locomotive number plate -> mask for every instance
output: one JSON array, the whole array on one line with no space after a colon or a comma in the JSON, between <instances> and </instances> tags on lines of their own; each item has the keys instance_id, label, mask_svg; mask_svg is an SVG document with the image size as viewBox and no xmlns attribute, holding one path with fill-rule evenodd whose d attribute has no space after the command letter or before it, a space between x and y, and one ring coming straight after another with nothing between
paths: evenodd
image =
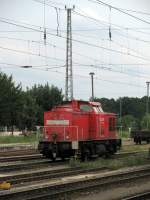
<instances>
[{"instance_id":1,"label":"locomotive number plate","mask_svg":"<svg viewBox=\"0 0 150 200\"><path fill-rule=\"evenodd\" d=\"M46 123L48 125L69 125L69 120L47 120Z\"/></svg>"}]
</instances>

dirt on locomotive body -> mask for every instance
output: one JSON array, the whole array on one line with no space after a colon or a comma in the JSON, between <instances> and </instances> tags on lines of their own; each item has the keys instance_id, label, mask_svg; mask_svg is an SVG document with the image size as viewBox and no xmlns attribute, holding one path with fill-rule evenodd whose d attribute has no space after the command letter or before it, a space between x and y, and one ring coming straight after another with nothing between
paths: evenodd
<instances>
[{"instance_id":1,"label":"dirt on locomotive body","mask_svg":"<svg viewBox=\"0 0 150 200\"><path fill-rule=\"evenodd\" d=\"M100 156L104 155L113 154L121 147L121 139L117 139L116 124L116 115L113 113L105 113L102 108L101 104L98 102L91 102L85 101L73 100L64 102L60 105L55 107L51 110L44 113L44 127L43 132L44 136L42 141L39 142L38 148L41 153L45 156L53 160L54 160L58 157L63 159L77 155L83 160L95 156Z\"/></svg>"}]
</instances>

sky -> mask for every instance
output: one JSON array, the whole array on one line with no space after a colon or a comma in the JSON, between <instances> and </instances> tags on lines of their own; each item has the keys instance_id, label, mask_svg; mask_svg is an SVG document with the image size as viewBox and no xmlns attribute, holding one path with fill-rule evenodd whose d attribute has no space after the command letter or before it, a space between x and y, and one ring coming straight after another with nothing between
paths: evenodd
<instances>
[{"instance_id":1,"label":"sky","mask_svg":"<svg viewBox=\"0 0 150 200\"><path fill-rule=\"evenodd\" d=\"M150 40L149 36L150 32L150 0L144 0L77 0L0 0L0 71L13 76L14 80L16 84L21 83L24 90L28 87L30 88L35 84L47 84L54 85L61 89L65 94L65 75L66 53L66 31L67 21L65 5L69 9L75 7L72 12L72 39L73 84L74 98L88 100L91 95L91 81L89 73L94 71L94 93L95 97L118 98L123 96L136 97L143 97L146 93L146 81L150 81ZM46 31L46 41L44 41L44 28ZM109 37L109 29L111 33L111 41ZM23 68L23 66L33 66L29 68ZM111 7L103 4L101 2L111 5Z\"/></svg>"}]
</instances>

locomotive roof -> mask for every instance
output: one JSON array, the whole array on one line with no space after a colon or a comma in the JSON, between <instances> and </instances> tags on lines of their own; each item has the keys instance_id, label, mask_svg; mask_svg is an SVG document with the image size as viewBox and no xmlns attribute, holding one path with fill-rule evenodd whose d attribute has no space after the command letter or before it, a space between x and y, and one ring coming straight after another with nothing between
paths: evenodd
<instances>
[{"instance_id":1,"label":"locomotive roof","mask_svg":"<svg viewBox=\"0 0 150 200\"><path fill-rule=\"evenodd\" d=\"M71 100L69 101L63 101L61 104L61 105L71 103L72 101L76 101L77 102L90 104L96 106L100 106L101 105L100 102L95 102L82 100Z\"/></svg>"},{"instance_id":2,"label":"locomotive roof","mask_svg":"<svg viewBox=\"0 0 150 200\"><path fill-rule=\"evenodd\" d=\"M77 102L82 104L83 103L87 103L85 104L90 105L96 107L101 107L101 103L99 102L95 102L80 100L72 100L70 101L63 101L61 104L57 105L51 109L51 111L57 109L61 109L62 107L62 109L66 108L69 109L73 109L72 106L72 102ZM114 113L102 111L103 114L112 115L117 115Z\"/></svg>"}]
</instances>

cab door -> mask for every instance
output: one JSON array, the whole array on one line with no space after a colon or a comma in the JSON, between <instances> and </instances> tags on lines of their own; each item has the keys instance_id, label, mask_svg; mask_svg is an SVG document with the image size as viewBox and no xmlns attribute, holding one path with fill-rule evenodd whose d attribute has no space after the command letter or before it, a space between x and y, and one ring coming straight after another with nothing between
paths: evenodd
<instances>
[{"instance_id":1,"label":"cab door","mask_svg":"<svg viewBox=\"0 0 150 200\"><path fill-rule=\"evenodd\" d=\"M116 118L113 116L109 116L108 121L108 136L112 138L114 138L116 134Z\"/></svg>"}]
</instances>

